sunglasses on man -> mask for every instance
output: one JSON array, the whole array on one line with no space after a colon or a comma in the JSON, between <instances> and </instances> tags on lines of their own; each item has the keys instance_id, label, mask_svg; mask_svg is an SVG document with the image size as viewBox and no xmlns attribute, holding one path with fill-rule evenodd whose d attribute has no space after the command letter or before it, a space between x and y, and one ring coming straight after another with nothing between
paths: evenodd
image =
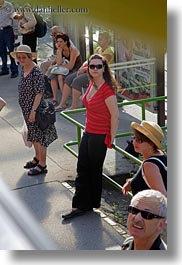
<instances>
[{"instance_id":1,"label":"sunglasses on man","mask_svg":"<svg viewBox=\"0 0 182 265\"><path fill-rule=\"evenodd\" d=\"M128 212L134 215L138 215L136 214L141 213L142 218L146 219L147 220L151 220L155 218L160 219L161 219L165 218L158 215L156 215L150 212L143 210L141 210L137 208L132 206L128 206Z\"/></svg>"}]
</instances>

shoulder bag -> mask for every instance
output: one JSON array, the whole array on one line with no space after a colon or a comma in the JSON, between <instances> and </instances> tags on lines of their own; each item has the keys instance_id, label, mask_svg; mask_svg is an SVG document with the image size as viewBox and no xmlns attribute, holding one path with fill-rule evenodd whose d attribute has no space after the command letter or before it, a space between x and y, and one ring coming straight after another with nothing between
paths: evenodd
<instances>
[{"instance_id":1,"label":"shoulder bag","mask_svg":"<svg viewBox=\"0 0 182 265\"><path fill-rule=\"evenodd\" d=\"M43 131L47 129L47 128L55 123L56 119L55 109L53 103L48 101L49 102L45 102L42 104L40 104L36 111L36 121L39 128L39 129Z\"/></svg>"}]
</instances>

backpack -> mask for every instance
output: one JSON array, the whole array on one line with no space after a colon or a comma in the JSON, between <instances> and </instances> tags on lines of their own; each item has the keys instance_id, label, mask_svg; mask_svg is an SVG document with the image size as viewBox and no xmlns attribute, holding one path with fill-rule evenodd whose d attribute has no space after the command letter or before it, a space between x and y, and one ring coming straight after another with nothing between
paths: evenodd
<instances>
[{"instance_id":1,"label":"backpack","mask_svg":"<svg viewBox=\"0 0 182 265\"><path fill-rule=\"evenodd\" d=\"M36 13L34 13L35 19L36 17L37 24L35 26L35 32L37 37L40 38L44 37L46 35L47 31L47 25L45 21L44 22L43 17Z\"/></svg>"}]
</instances>

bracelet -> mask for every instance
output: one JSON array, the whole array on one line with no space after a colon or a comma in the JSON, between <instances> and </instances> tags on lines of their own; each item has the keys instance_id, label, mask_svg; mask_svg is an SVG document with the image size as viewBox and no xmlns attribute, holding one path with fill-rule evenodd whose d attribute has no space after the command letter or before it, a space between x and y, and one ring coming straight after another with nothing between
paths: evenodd
<instances>
[{"instance_id":1,"label":"bracelet","mask_svg":"<svg viewBox=\"0 0 182 265\"><path fill-rule=\"evenodd\" d=\"M37 110L36 109L32 109L31 111L36 112Z\"/></svg>"}]
</instances>

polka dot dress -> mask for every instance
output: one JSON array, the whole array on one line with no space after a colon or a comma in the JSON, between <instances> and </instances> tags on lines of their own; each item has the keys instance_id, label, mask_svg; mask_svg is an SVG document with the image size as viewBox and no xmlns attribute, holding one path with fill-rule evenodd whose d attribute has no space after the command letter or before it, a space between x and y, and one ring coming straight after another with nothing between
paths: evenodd
<instances>
[{"instance_id":1,"label":"polka dot dress","mask_svg":"<svg viewBox=\"0 0 182 265\"><path fill-rule=\"evenodd\" d=\"M28 132L27 140L33 142L38 142L42 145L46 147L50 144L55 140L57 139L57 134L56 130L55 125L51 125L47 130L43 131L41 131L38 127L36 123L30 123L28 120L33 104L35 97L38 93L44 93L44 88L45 88L43 75L38 67L39 66L35 66L29 74L25 77L24 78L24 73L23 69L22 71L18 87L19 97L19 104L22 110L23 115L26 123L27 124ZM40 104L43 104L44 99L42 97Z\"/></svg>"}]
</instances>

